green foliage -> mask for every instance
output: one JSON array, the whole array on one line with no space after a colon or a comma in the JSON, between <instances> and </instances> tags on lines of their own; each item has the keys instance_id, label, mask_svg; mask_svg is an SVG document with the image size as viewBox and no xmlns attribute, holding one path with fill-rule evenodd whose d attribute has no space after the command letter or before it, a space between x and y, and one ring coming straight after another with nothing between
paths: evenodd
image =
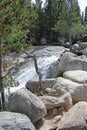
<instances>
[{"instance_id":1,"label":"green foliage","mask_svg":"<svg viewBox=\"0 0 87 130\"><path fill-rule=\"evenodd\" d=\"M87 5L85 8L85 16L84 21L87 22Z\"/></svg>"},{"instance_id":2,"label":"green foliage","mask_svg":"<svg viewBox=\"0 0 87 130\"><path fill-rule=\"evenodd\" d=\"M7 60L3 58L3 70L6 71L6 69L14 64L15 63L11 60Z\"/></svg>"},{"instance_id":3,"label":"green foliage","mask_svg":"<svg viewBox=\"0 0 87 130\"><path fill-rule=\"evenodd\" d=\"M0 87L1 93L2 107L4 108L5 99L4 96L4 89L3 85L2 70L3 66L2 65L2 48L5 47L3 48L10 49L8 48L8 44L14 45L12 44L15 43L15 50L17 53L23 48L23 44L21 44L21 40L24 39L26 40L27 39L27 35L30 34L31 24L35 23L35 21L37 17L37 14L36 17L35 15L35 11L32 4L31 5L31 0L1 0L0 3L0 51L1 49L0 54L0 78L1 84L0 82L1 86ZM9 87L10 85L12 86L14 80L13 80L10 75L10 77L7 77L9 84L10 82ZM8 67L8 64L7 66L5 62L4 67L4 69ZM7 63L10 64L11 66L11 63ZM14 48L14 46L11 47ZM34 19L34 15L35 17L35 18ZM29 41L31 38L30 36L30 38ZM32 10L33 8L33 12ZM32 15L31 13L32 11ZM2 46L3 43L3 47Z\"/></svg>"},{"instance_id":4,"label":"green foliage","mask_svg":"<svg viewBox=\"0 0 87 130\"><path fill-rule=\"evenodd\" d=\"M16 81L12 75L9 75L5 77L5 79L8 85L8 87L15 87L19 85L18 81Z\"/></svg>"},{"instance_id":5,"label":"green foliage","mask_svg":"<svg viewBox=\"0 0 87 130\"><path fill-rule=\"evenodd\" d=\"M55 89L58 94L59 97L65 94L65 93L60 87L57 83L53 88L54 89Z\"/></svg>"},{"instance_id":6,"label":"green foliage","mask_svg":"<svg viewBox=\"0 0 87 130\"><path fill-rule=\"evenodd\" d=\"M66 40L67 39L63 37L59 37L61 38L58 38L58 42L60 45L64 45L64 44Z\"/></svg>"},{"instance_id":7,"label":"green foliage","mask_svg":"<svg viewBox=\"0 0 87 130\"><path fill-rule=\"evenodd\" d=\"M79 56L81 56L83 54L82 51L83 50L75 50L72 52Z\"/></svg>"},{"instance_id":8,"label":"green foliage","mask_svg":"<svg viewBox=\"0 0 87 130\"><path fill-rule=\"evenodd\" d=\"M4 46L7 47L8 47L8 44L11 44L12 47L12 44L14 48L14 43L16 44L18 49L17 51L18 53L20 48L21 50L21 46L18 44L21 44L21 40L24 39L25 39L25 42L28 37L28 35L31 35L31 29L35 27L36 25L36 23L35 22L38 16L36 10L37 9L36 6L31 4L31 0L24 1L14 0L16 1L9 0L5 1L7 0L2 0L1 5L0 3L1 7L1 10L0 15L1 19L0 28L1 31L0 32L2 37L4 37L3 39L3 43L9 43ZM31 41L33 34L30 38L29 40Z\"/></svg>"},{"instance_id":9,"label":"green foliage","mask_svg":"<svg viewBox=\"0 0 87 130\"><path fill-rule=\"evenodd\" d=\"M2 112L7 111L7 110L6 106L4 109L0 107L0 112Z\"/></svg>"},{"instance_id":10,"label":"green foliage","mask_svg":"<svg viewBox=\"0 0 87 130\"><path fill-rule=\"evenodd\" d=\"M85 27L82 23L81 18L79 6L77 0L71 0L69 4L70 7L68 7L68 3L65 2L67 1L63 1L62 5L62 9L59 15L58 20L53 29L57 32L59 32L60 36L64 38L64 37L68 39L69 42L70 40L70 36L71 38L71 40L77 38L77 39L81 37L83 37L83 35L84 35L86 31Z\"/></svg>"},{"instance_id":11,"label":"green foliage","mask_svg":"<svg viewBox=\"0 0 87 130\"><path fill-rule=\"evenodd\" d=\"M74 35L72 37L75 39L79 39L83 37L84 37L87 32L87 26L82 24L81 22L76 24L71 28L71 33Z\"/></svg>"},{"instance_id":12,"label":"green foliage","mask_svg":"<svg viewBox=\"0 0 87 130\"><path fill-rule=\"evenodd\" d=\"M42 1L40 0L36 0L36 4L32 4L31 1L31 0L22 1L16 0L15 1L9 0L1 0L0 7L1 11L0 12L0 19L1 17L0 24L0 31L4 38L3 42L5 42L6 44L6 46L8 46L7 43L8 43L14 46L13 44L15 43L17 44L21 43L21 39L25 39L25 44L27 39L32 43L36 45L36 42L39 46L41 38L44 37L46 38L48 43L52 44L53 43L57 45L56 43L56 41L57 43L59 36L61 40L63 38L68 39L71 35L71 38L74 42L74 39L77 40L80 38L84 37L86 30L87 27L83 27L85 26L82 21L80 13L80 9L79 7L78 0L68 0L67 2L64 0L46 0L44 5L42 8Z\"/></svg>"},{"instance_id":13,"label":"green foliage","mask_svg":"<svg viewBox=\"0 0 87 130\"><path fill-rule=\"evenodd\" d=\"M54 34L53 28L56 23L58 19L59 14L62 2L63 1L53 0L46 0L46 5L44 8L45 15L44 13L45 19L44 17L45 21L45 27L44 25L45 29L45 35L47 36L45 36L47 40L50 44L55 41L53 40L56 39L57 36L55 35Z\"/></svg>"},{"instance_id":14,"label":"green foliage","mask_svg":"<svg viewBox=\"0 0 87 130\"><path fill-rule=\"evenodd\" d=\"M61 71L59 71L56 77L63 77L63 72Z\"/></svg>"},{"instance_id":15,"label":"green foliage","mask_svg":"<svg viewBox=\"0 0 87 130\"><path fill-rule=\"evenodd\" d=\"M7 76L4 78L4 86L7 87L8 91L8 94L10 94L10 88L13 87L17 87L19 84L19 82L15 80L13 76L11 74Z\"/></svg>"},{"instance_id":16,"label":"green foliage","mask_svg":"<svg viewBox=\"0 0 87 130\"><path fill-rule=\"evenodd\" d=\"M26 47L28 51L32 50L36 47L32 45L27 45L27 43L25 49Z\"/></svg>"}]
</instances>

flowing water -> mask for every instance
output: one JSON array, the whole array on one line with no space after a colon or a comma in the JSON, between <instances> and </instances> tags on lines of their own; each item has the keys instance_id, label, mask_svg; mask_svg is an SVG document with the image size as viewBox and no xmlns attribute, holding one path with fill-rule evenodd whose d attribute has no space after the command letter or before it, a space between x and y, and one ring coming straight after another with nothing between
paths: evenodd
<instances>
[{"instance_id":1,"label":"flowing water","mask_svg":"<svg viewBox=\"0 0 87 130\"><path fill-rule=\"evenodd\" d=\"M18 68L13 75L14 78L19 82L19 86L10 88L10 91L11 93L21 88L25 87L26 82L29 80L33 80L38 79L38 75L36 73L34 64L33 60L29 60L29 61ZM41 57L40 56L37 60L38 64L38 66L42 74L42 78L45 79L46 79L46 78L48 71L49 67L55 62L57 62L58 59L61 53L62 54L64 50L63 48L59 53L57 52L59 54L56 55L54 54L47 56L48 55Z\"/></svg>"}]
</instances>

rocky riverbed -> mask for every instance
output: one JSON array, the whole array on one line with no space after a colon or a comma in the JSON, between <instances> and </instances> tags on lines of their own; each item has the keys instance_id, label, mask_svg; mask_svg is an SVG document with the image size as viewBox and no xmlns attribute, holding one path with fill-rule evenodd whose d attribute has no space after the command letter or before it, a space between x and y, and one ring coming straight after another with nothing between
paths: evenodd
<instances>
[{"instance_id":1,"label":"rocky riverbed","mask_svg":"<svg viewBox=\"0 0 87 130\"><path fill-rule=\"evenodd\" d=\"M15 69L19 68L21 65L27 62L29 61L27 60L31 61L33 59L26 57L28 56L24 53L23 52L17 53L13 52L15 53L11 53L7 55L6 54L3 58L4 63L5 61L5 70L3 75L7 74L6 73L10 74L8 73L13 73ZM31 51L27 51L26 49L26 52L36 56L37 59L40 58L54 56L56 56L58 60L58 57L66 50L68 50L66 48L57 46L36 46L38 47L34 47L36 48ZM6 65L9 64L9 66Z\"/></svg>"},{"instance_id":2,"label":"rocky riverbed","mask_svg":"<svg viewBox=\"0 0 87 130\"><path fill-rule=\"evenodd\" d=\"M59 66L59 62L58 60L61 54L66 50L67 50L66 48L57 46L45 46L41 47L37 47L29 53L36 56L38 64L38 66L42 74L42 77L43 79L56 77L58 72ZM24 87L27 81L33 79L31 80L39 78L38 77L38 76L35 71L35 68L33 60L31 58L27 58L27 55L25 53L13 54L15 53L11 54L5 57L5 59L7 59L12 61L16 64L14 64L11 66L10 67L10 73L12 73L13 77L19 82L19 86L15 88L16 87L10 88L11 92L15 92L14 91ZM7 69L9 69L8 67Z\"/></svg>"},{"instance_id":3,"label":"rocky riverbed","mask_svg":"<svg viewBox=\"0 0 87 130\"><path fill-rule=\"evenodd\" d=\"M40 88L38 80L30 80L26 83L25 88L23 88L11 94L10 95L8 99L8 110L12 112L11 113L9 118L4 118L8 113L3 112L3 114L1 113L2 118L0 118L0 122L4 121L4 126L3 123L0 123L0 129L2 130L6 130L9 128L12 130L17 122L20 124L16 125L16 126L19 130L23 129L23 130L27 129L32 130L79 130L86 130L87 128L87 62L86 64L87 59L86 55L81 56L77 56L76 54L69 52L64 52L60 57L59 70L63 73L60 77L48 79L43 79L42 84L42 88ZM49 46L48 49L44 48L46 50L42 55L46 53L47 50L51 55L51 53L52 53ZM31 127L27 126L25 126L25 122L29 122ZM8 120L11 118L12 125L9 124ZM16 116L17 116L18 122L17 120L14 125L14 121ZM13 115L15 114L13 112L17 113L21 113L22 115ZM37 50L33 53L37 54L37 58L39 55L37 51ZM41 50L38 50L40 53L41 55ZM15 118L14 119L10 116L14 117L15 116ZM54 52L56 56L56 54L58 53ZM7 122L8 122L8 126L7 127ZM48 52L47 55L49 55ZM24 120L24 125L23 123Z\"/></svg>"}]
</instances>

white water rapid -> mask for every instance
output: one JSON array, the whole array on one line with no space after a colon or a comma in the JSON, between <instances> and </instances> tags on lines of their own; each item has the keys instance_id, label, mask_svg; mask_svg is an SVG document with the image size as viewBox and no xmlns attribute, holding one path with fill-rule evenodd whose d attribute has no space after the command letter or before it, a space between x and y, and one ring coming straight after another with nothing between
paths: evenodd
<instances>
[{"instance_id":1,"label":"white water rapid","mask_svg":"<svg viewBox=\"0 0 87 130\"><path fill-rule=\"evenodd\" d=\"M29 61L18 68L13 75L14 78L19 82L19 86L18 87L14 87L10 88L10 91L11 93L21 88L25 87L26 82L29 80L33 80L38 79L38 76L35 71L35 68L33 60L29 60ZM44 78L45 80L48 72L49 67L54 63L58 61L59 56L62 54L65 49L63 48L61 49L60 47L58 51L57 47L53 50L51 51L53 51L51 55L50 47L49 49L48 47L47 50L45 48L45 53L47 53L47 54L50 53L50 55L46 56L48 55L44 54L44 56L38 58L37 60L39 69L41 70L43 80Z\"/></svg>"}]
</instances>

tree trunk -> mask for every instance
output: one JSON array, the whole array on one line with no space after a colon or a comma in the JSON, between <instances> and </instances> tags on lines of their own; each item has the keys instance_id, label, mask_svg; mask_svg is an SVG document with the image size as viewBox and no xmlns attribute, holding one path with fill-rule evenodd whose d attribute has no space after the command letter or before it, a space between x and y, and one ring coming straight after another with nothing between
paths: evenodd
<instances>
[{"instance_id":1,"label":"tree trunk","mask_svg":"<svg viewBox=\"0 0 87 130\"><path fill-rule=\"evenodd\" d=\"M1 36L0 38L0 86L1 100L1 109L3 110L5 106L5 99L4 92L3 79L2 72L3 68L2 59L2 45Z\"/></svg>"},{"instance_id":2,"label":"tree trunk","mask_svg":"<svg viewBox=\"0 0 87 130\"><path fill-rule=\"evenodd\" d=\"M69 34L69 40L70 46L70 50L72 50L72 41L71 34Z\"/></svg>"},{"instance_id":3,"label":"tree trunk","mask_svg":"<svg viewBox=\"0 0 87 130\"><path fill-rule=\"evenodd\" d=\"M33 57L35 68L37 75L38 73L39 80L40 90L42 90L42 75L38 67L37 60L35 56L35 54Z\"/></svg>"}]
</instances>

